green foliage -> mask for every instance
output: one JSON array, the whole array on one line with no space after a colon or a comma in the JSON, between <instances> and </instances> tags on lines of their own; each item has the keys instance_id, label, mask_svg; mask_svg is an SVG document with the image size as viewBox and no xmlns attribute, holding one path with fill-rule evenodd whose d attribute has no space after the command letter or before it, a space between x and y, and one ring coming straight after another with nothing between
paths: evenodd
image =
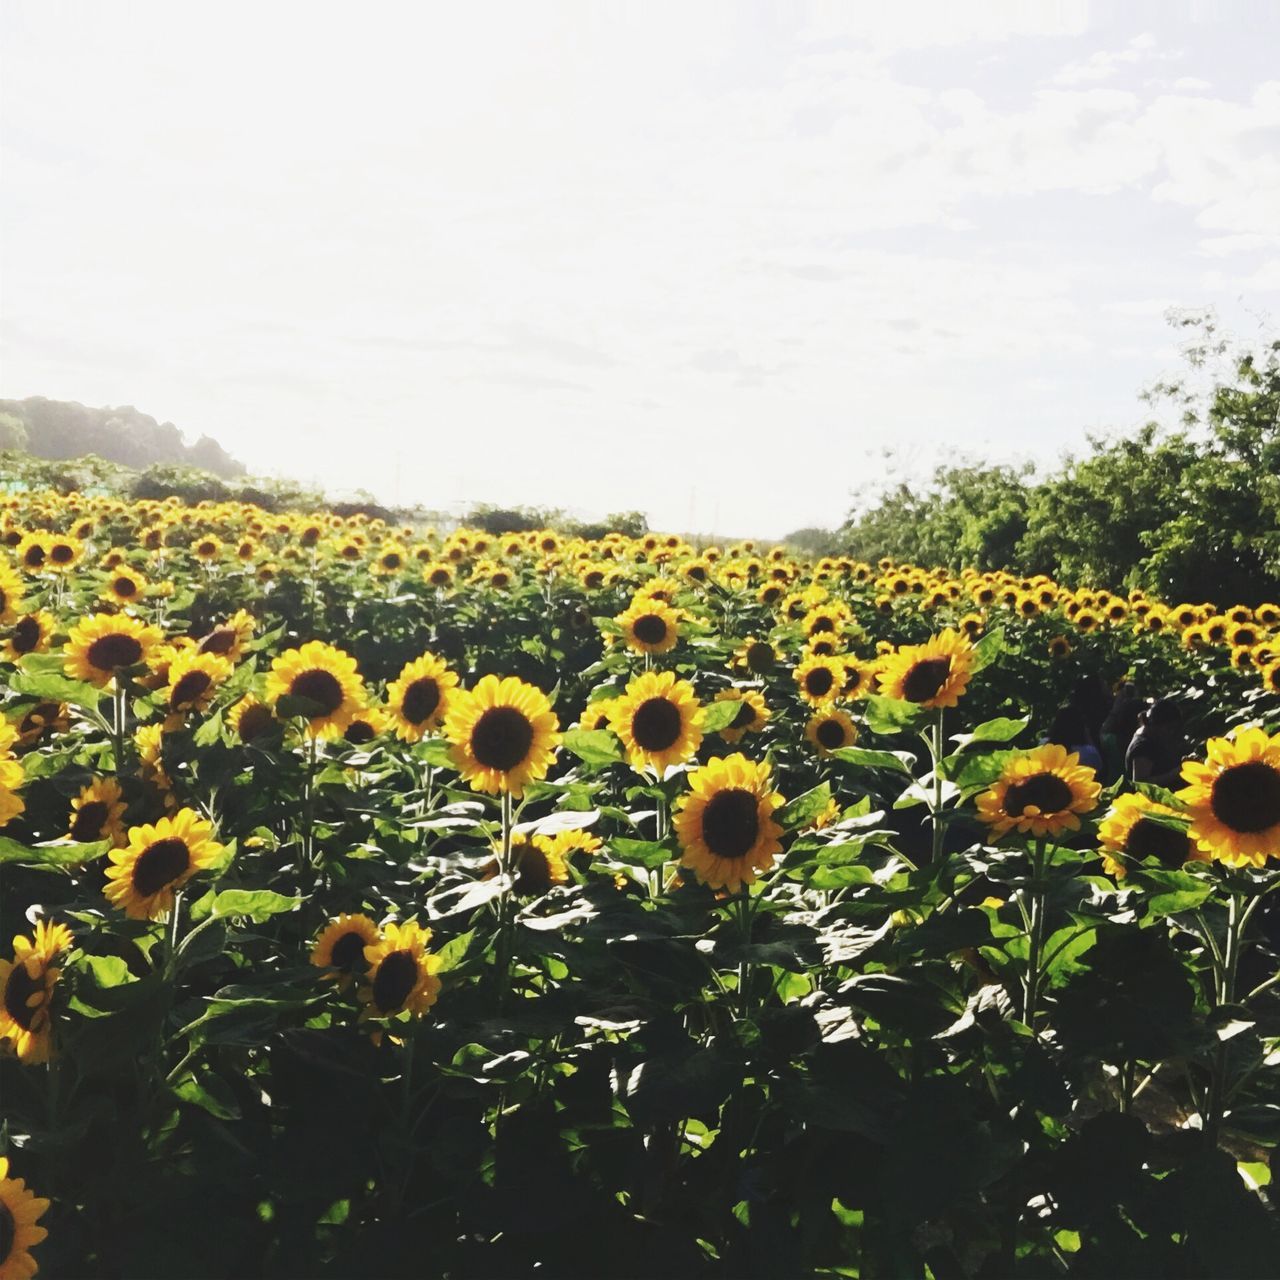
<instances>
[{"instance_id":1,"label":"green foliage","mask_svg":"<svg viewBox=\"0 0 1280 1280\"><path fill-rule=\"evenodd\" d=\"M1280 342L1260 343L1256 350L1237 352L1216 337L1211 320L1193 316L1181 322L1197 329L1198 341L1187 350L1187 378L1155 386L1147 398L1177 406L1182 418L1177 430L1148 423L1130 437L1113 440L1091 437L1089 455L1070 460L1054 474L1035 481L1026 467L958 466L939 468L928 485L900 484L869 510L852 515L842 531L846 551L868 561L884 555L915 563L1047 574L1060 580L1115 589L1142 587L1173 601L1255 604L1280 595Z\"/></svg>"}]
</instances>

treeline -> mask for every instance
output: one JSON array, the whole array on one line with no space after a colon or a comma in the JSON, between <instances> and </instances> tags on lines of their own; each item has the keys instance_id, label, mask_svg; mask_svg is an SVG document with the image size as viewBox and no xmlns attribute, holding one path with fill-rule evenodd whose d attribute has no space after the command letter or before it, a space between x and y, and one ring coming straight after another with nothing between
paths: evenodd
<instances>
[{"instance_id":1,"label":"treeline","mask_svg":"<svg viewBox=\"0 0 1280 1280\"><path fill-rule=\"evenodd\" d=\"M1177 426L1147 425L1123 440L1091 437L1089 451L1039 479L1028 466L940 466L927 484L899 484L868 509L852 512L846 524L832 534L830 548L871 561L886 556L921 564L1047 574L1063 581L1113 589L1143 587L1173 601L1255 604L1280 598L1280 341L1266 340L1244 350L1218 338L1211 320L1202 316L1178 321L1197 330L1184 377L1152 387L1145 398L1177 408ZM801 529L791 540L815 550L822 531Z\"/></svg>"},{"instance_id":2,"label":"treeline","mask_svg":"<svg viewBox=\"0 0 1280 1280\"><path fill-rule=\"evenodd\" d=\"M192 445L187 444L181 431L172 423L163 423L131 406L95 408L72 402L33 397L21 400L0 400L0 448L25 451L43 459L64 460L90 455L134 469L163 465L194 467L225 479L246 475L246 468L210 436L203 435Z\"/></svg>"}]
</instances>

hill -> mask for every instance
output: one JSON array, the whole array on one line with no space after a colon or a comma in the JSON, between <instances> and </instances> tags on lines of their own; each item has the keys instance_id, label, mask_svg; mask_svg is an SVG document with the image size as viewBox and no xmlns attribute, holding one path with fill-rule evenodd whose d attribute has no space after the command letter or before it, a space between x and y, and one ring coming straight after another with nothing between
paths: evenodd
<instances>
[{"instance_id":1,"label":"hill","mask_svg":"<svg viewBox=\"0 0 1280 1280\"><path fill-rule=\"evenodd\" d=\"M246 475L247 468L212 438L204 434L191 446L174 423L161 422L131 406L93 408L79 403L32 397L22 400L0 399L0 447L22 449L37 457L58 461L93 454L107 461L138 469L161 464L197 467L225 479Z\"/></svg>"}]
</instances>

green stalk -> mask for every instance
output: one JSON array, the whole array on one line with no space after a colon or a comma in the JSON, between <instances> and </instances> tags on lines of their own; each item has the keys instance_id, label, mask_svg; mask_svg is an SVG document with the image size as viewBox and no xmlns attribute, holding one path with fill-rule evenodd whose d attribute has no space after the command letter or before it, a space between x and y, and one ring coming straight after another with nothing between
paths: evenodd
<instances>
[{"instance_id":1,"label":"green stalk","mask_svg":"<svg viewBox=\"0 0 1280 1280\"><path fill-rule=\"evenodd\" d=\"M1231 889L1227 904L1228 910L1227 926L1215 994L1218 1007L1235 1003L1236 980L1244 926L1251 911L1244 907L1243 895L1237 889ZM1214 1059L1205 1110L1204 1132L1206 1144L1213 1150L1218 1147L1227 1093L1227 1043L1220 1040Z\"/></svg>"},{"instance_id":2,"label":"green stalk","mask_svg":"<svg viewBox=\"0 0 1280 1280\"><path fill-rule=\"evenodd\" d=\"M932 729L931 752L933 759L932 847L931 854L931 862L936 865L941 859L943 846L944 830L941 816L943 800L943 784L942 767L944 738L943 733L945 709L938 706Z\"/></svg>"},{"instance_id":3,"label":"green stalk","mask_svg":"<svg viewBox=\"0 0 1280 1280\"><path fill-rule=\"evenodd\" d=\"M1046 899L1044 877L1046 869L1045 844L1044 839L1035 839L1031 850L1032 878L1029 888L1030 910L1029 949L1022 1021L1034 1030L1034 1021L1037 1014L1043 963L1043 950L1046 910Z\"/></svg>"},{"instance_id":4,"label":"green stalk","mask_svg":"<svg viewBox=\"0 0 1280 1280\"><path fill-rule=\"evenodd\" d=\"M499 903L499 927L495 959L495 975L499 986L497 1000L499 1011L504 1007L511 984L512 954L512 936L515 870L512 864L512 801L510 793L504 790L501 799L501 823L502 829L499 862L500 873L509 881Z\"/></svg>"}]
</instances>

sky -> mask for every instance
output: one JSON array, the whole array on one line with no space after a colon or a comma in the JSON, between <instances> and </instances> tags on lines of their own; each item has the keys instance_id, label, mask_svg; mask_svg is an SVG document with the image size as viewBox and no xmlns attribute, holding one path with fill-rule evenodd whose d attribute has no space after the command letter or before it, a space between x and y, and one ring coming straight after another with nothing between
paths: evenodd
<instances>
[{"instance_id":1,"label":"sky","mask_svg":"<svg viewBox=\"0 0 1280 1280\"><path fill-rule=\"evenodd\" d=\"M656 528L771 539L800 526L833 526L877 488L959 458L1052 464L1092 431L1130 429L1149 415L1137 392L1177 367L1182 336L1165 319L1168 309L1214 307L1224 325L1246 339L1273 322L1280 305L1280 10L1272 3L789 3L542 0L538 3L104 3L4 0L0 23L0 394L135 406L195 437L210 434L255 471L457 512L476 502L545 505L590 515L640 508Z\"/></svg>"}]
</instances>

